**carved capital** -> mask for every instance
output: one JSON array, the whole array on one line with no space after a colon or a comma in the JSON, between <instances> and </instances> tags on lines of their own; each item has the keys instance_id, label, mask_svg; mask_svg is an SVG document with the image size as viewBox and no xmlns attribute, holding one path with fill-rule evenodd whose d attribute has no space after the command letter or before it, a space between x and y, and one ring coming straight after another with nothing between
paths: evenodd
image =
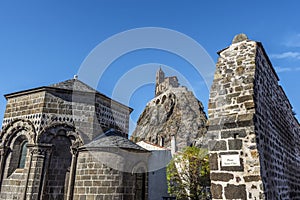
<instances>
[{"instance_id":1,"label":"carved capital","mask_svg":"<svg viewBox=\"0 0 300 200\"><path fill-rule=\"evenodd\" d=\"M78 153L78 148L76 147L70 147L72 155L77 157Z\"/></svg>"},{"instance_id":2,"label":"carved capital","mask_svg":"<svg viewBox=\"0 0 300 200\"><path fill-rule=\"evenodd\" d=\"M31 155L39 155L46 156L51 154L52 150L52 145L46 144L39 144L35 145L28 145L28 148L30 148L30 151Z\"/></svg>"}]
</instances>

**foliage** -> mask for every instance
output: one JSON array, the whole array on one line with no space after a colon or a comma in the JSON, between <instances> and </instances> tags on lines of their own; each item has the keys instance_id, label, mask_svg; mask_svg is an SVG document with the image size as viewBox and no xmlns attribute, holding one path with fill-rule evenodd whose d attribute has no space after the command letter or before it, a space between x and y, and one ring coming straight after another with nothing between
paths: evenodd
<instances>
[{"instance_id":1,"label":"foliage","mask_svg":"<svg viewBox=\"0 0 300 200\"><path fill-rule=\"evenodd\" d=\"M208 151L206 149L202 149L195 147L187 147L180 153L173 157L173 158L167 167L168 191L170 195L175 196L179 199L184 199L199 200L210 199L210 195L207 189L210 185L209 170Z\"/></svg>"}]
</instances>

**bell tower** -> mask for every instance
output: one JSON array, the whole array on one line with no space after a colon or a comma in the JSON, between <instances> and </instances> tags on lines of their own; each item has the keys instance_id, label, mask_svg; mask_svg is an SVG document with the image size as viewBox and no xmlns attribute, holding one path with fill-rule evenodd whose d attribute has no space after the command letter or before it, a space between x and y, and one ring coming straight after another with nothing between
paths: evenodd
<instances>
[{"instance_id":1,"label":"bell tower","mask_svg":"<svg viewBox=\"0 0 300 200\"><path fill-rule=\"evenodd\" d=\"M161 94L159 87L160 84L164 82L165 76L165 74L161 68L161 66L158 71L156 73L156 79L155 92L155 96L157 96L160 92Z\"/></svg>"}]
</instances>

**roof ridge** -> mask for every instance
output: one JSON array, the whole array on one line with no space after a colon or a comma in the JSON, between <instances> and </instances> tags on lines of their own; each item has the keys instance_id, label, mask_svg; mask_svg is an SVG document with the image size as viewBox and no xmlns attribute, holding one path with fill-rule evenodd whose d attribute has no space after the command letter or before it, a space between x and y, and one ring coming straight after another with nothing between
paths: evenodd
<instances>
[{"instance_id":1,"label":"roof ridge","mask_svg":"<svg viewBox=\"0 0 300 200\"><path fill-rule=\"evenodd\" d=\"M50 85L47 87L52 87L57 88L71 90L81 91L92 92L98 92L98 91L82 81L78 79L73 78L71 79L70 79L56 83Z\"/></svg>"},{"instance_id":2,"label":"roof ridge","mask_svg":"<svg viewBox=\"0 0 300 200\"><path fill-rule=\"evenodd\" d=\"M106 148L110 147L117 148L129 149L133 149L143 151L147 151L146 149L137 144L125 137L120 134L123 132L117 131L115 129L111 129L101 134L90 142L87 144L83 146L87 148L94 147Z\"/></svg>"}]
</instances>

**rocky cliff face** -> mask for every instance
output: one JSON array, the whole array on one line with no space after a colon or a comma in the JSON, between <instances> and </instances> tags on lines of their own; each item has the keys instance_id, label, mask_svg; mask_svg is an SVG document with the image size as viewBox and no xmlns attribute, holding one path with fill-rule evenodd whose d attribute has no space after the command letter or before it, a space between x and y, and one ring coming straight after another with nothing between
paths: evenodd
<instances>
[{"instance_id":1,"label":"rocky cliff face","mask_svg":"<svg viewBox=\"0 0 300 200\"><path fill-rule=\"evenodd\" d=\"M175 143L178 150L190 145L193 145L203 137L206 132L206 126L207 118L205 112L204 112L202 103L197 99L191 91L188 91L186 87L170 87L150 101L141 115L137 123L137 126L131 137L134 142L144 141L166 147L171 147L171 143Z\"/></svg>"}]
</instances>

